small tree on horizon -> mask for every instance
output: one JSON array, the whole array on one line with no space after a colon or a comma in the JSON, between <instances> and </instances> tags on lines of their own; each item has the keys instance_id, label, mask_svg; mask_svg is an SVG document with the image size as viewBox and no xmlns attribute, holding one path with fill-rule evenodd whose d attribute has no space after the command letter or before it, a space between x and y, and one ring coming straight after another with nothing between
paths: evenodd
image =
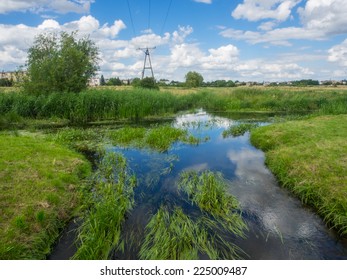
<instances>
[{"instance_id":1,"label":"small tree on horizon","mask_svg":"<svg viewBox=\"0 0 347 280\"><path fill-rule=\"evenodd\" d=\"M32 47L28 50L27 71L27 75L24 84L24 90L28 93L41 94L45 94L53 92L79 92L87 87L89 79L93 77L98 69L99 51L95 44L87 36L77 40L77 32L67 33L62 31L59 35L55 33L46 33L38 35L35 39Z\"/></svg>"},{"instance_id":2,"label":"small tree on horizon","mask_svg":"<svg viewBox=\"0 0 347 280\"><path fill-rule=\"evenodd\" d=\"M102 86L106 85L106 83L103 75L101 75L100 82L101 87Z\"/></svg>"},{"instance_id":3,"label":"small tree on horizon","mask_svg":"<svg viewBox=\"0 0 347 280\"><path fill-rule=\"evenodd\" d=\"M185 76L186 82L185 80L185 85L188 87L198 87L202 86L203 82L203 77L200 73L193 71L189 71Z\"/></svg>"}]
</instances>

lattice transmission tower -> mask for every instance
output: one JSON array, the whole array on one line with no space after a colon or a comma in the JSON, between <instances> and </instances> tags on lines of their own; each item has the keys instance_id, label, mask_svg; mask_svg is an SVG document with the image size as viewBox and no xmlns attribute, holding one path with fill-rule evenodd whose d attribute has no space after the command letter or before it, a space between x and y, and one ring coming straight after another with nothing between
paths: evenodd
<instances>
[{"instance_id":1,"label":"lattice transmission tower","mask_svg":"<svg viewBox=\"0 0 347 280\"><path fill-rule=\"evenodd\" d=\"M143 80L144 76L146 69L152 70L151 71L152 77L154 80L154 74L153 70L150 55L150 51L148 50L152 50L156 48L156 47L149 48L147 47L145 48L139 48L136 50L140 50L144 51L145 55L144 64L142 72L142 78ZM148 56L148 61L147 59ZM148 64L149 62L149 66Z\"/></svg>"}]
</instances>

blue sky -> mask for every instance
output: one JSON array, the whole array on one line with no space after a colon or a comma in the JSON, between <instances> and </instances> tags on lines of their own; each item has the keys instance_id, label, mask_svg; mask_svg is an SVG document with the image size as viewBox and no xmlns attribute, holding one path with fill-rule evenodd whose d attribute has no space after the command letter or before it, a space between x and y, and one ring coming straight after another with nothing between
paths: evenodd
<instances>
[{"instance_id":1,"label":"blue sky","mask_svg":"<svg viewBox=\"0 0 347 280\"><path fill-rule=\"evenodd\" d=\"M157 47L150 53L156 79L182 80L188 71L199 71L206 80L227 79L245 81L278 81L304 79L338 80L347 78L347 9L346 0L112 0L0 0L0 70L11 71L25 64L27 51L36 36L40 33L78 30L80 36L90 35L100 49L100 75L124 78L140 77L145 55L136 49L140 47Z\"/></svg>"}]
</instances>

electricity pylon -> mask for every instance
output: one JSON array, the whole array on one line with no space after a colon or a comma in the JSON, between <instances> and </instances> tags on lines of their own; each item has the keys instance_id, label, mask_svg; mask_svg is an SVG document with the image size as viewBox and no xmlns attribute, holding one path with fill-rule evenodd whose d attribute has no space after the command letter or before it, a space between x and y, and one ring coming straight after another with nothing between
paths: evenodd
<instances>
[{"instance_id":1,"label":"electricity pylon","mask_svg":"<svg viewBox=\"0 0 347 280\"><path fill-rule=\"evenodd\" d=\"M150 53L149 50L154 49L157 47L150 48L146 47L147 48L139 48L136 50L140 50L144 51L145 55L144 64L142 72L142 80L144 77L145 71L146 69L150 69L151 71L152 77L154 80L154 75L152 66L150 57ZM147 56L148 58L149 66L147 66Z\"/></svg>"}]
</instances>

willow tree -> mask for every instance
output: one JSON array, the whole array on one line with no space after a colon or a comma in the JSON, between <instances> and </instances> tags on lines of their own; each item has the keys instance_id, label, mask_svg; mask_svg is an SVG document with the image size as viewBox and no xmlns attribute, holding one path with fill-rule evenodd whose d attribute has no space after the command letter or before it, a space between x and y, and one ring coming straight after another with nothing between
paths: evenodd
<instances>
[{"instance_id":1,"label":"willow tree","mask_svg":"<svg viewBox=\"0 0 347 280\"><path fill-rule=\"evenodd\" d=\"M98 69L99 51L94 42L87 37L77 38L77 32L67 33L62 31L60 34L52 33L39 34L35 39L32 47L28 50L27 71L26 79L24 83L24 88L27 93L40 94L45 94L53 92L79 92L87 87L89 79L93 77Z\"/></svg>"}]
</instances>

